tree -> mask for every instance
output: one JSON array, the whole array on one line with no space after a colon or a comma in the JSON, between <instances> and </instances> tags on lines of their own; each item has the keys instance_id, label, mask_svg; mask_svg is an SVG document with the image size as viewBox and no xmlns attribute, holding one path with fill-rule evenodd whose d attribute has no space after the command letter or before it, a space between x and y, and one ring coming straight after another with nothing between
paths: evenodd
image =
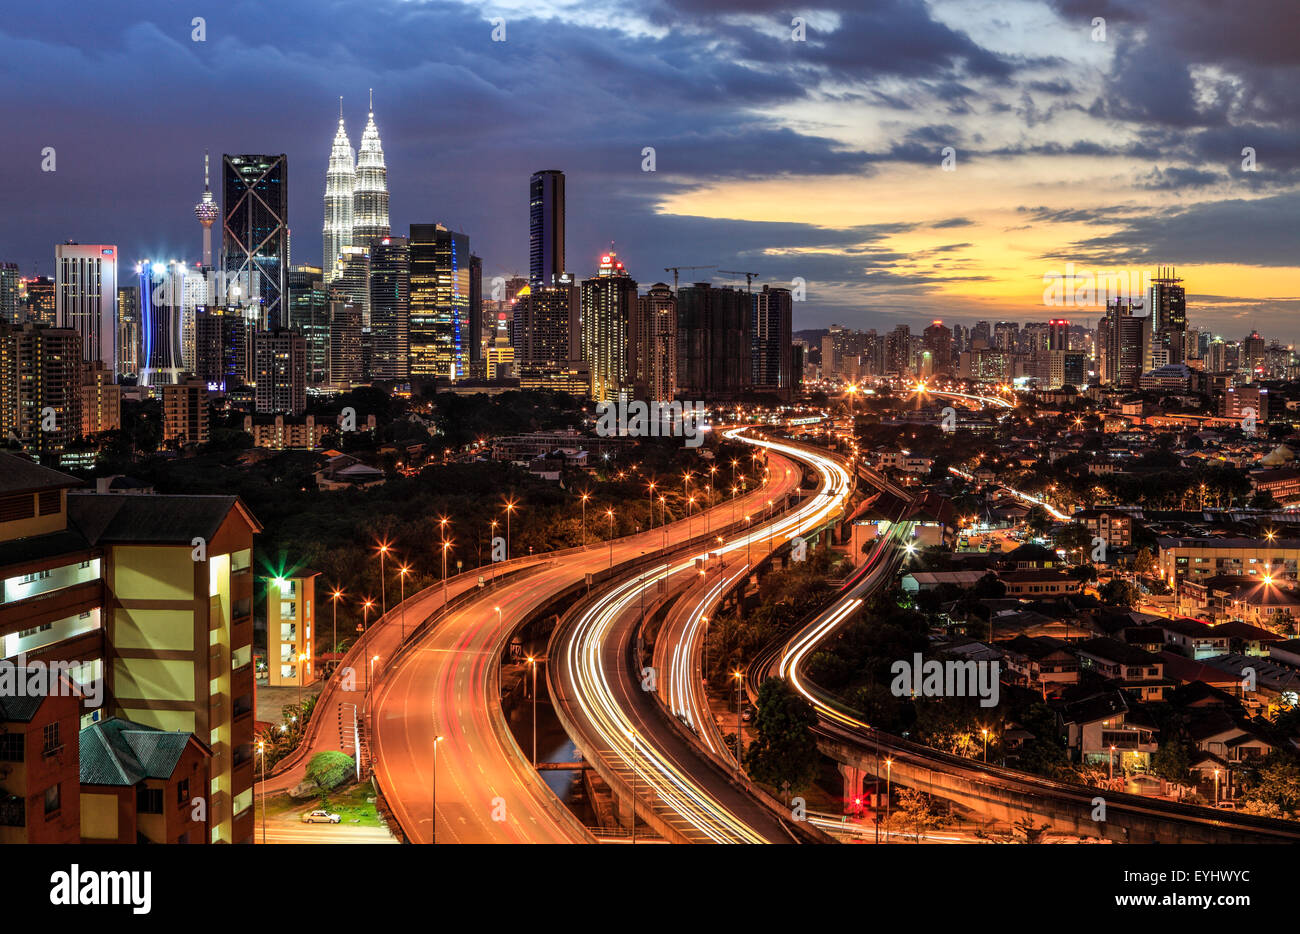
<instances>
[{"instance_id":1,"label":"tree","mask_svg":"<svg viewBox=\"0 0 1300 934\"><path fill-rule=\"evenodd\" d=\"M1137 603L1140 595L1135 585L1124 579L1115 577L1110 580L1100 588L1099 595L1103 602L1111 605L1131 607Z\"/></svg>"},{"instance_id":2,"label":"tree","mask_svg":"<svg viewBox=\"0 0 1300 934\"><path fill-rule=\"evenodd\" d=\"M1186 744L1178 739L1160 743L1151 760L1151 770L1153 774L1169 782L1179 785L1190 785L1192 781L1190 770L1190 756Z\"/></svg>"},{"instance_id":3,"label":"tree","mask_svg":"<svg viewBox=\"0 0 1300 934\"><path fill-rule=\"evenodd\" d=\"M1300 810L1300 764L1293 758L1283 753L1274 752L1269 755L1259 767L1243 796L1244 801L1254 812L1279 816L1287 816Z\"/></svg>"},{"instance_id":4,"label":"tree","mask_svg":"<svg viewBox=\"0 0 1300 934\"><path fill-rule=\"evenodd\" d=\"M915 843L920 843L922 836L930 830L942 828L946 824L945 816L934 810L927 796L912 789L900 788L897 795L898 799L897 814L904 828L913 832Z\"/></svg>"},{"instance_id":5,"label":"tree","mask_svg":"<svg viewBox=\"0 0 1300 934\"><path fill-rule=\"evenodd\" d=\"M782 679L768 678L759 688L755 721L756 737L744 755L745 767L752 778L776 788L787 782L794 791L801 791L810 786L820 767L819 755L813 730L817 719L812 706Z\"/></svg>"},{"instance_id":6,"label":"tree","mask_svg":"<svg viewBox=\"0 0 1300 934\"><path fill-rule=\"evenodd\" d=\"M1133 565L1135 574L1145 577L1154 574L1157 566L1150 548L1144 547L1139 549L1135 556Z\"/></svg>"},{"instance_id":7,"label":"tree","mask_svg":"<svg viewBox=\"0 0 1300 934\"><path fill-rule=\"evenodd\" d=\"M355 763L351 757L339 751L330 751L319 752L311 759L306 768L306 779L314 783L321 793L328 792L346 781L355 772Z\"/></svg>"}]
</instances>

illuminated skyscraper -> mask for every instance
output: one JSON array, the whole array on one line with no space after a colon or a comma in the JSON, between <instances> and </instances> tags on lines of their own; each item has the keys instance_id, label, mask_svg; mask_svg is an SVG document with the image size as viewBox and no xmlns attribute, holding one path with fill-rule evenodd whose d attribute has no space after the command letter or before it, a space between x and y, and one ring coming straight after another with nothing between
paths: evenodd
<instances>
[{"instance_id":1,"label":"illuminated skyscraper","mask_svg":"<svg viewBox=\"0 0 1300 934\"><path fill-rule=\"evenodd\" d=\"M550 286L556 283L565 270L565 175L559 170L546 170L535 173L530 180L530 284L535 288L542 285Z\"/></svg>"},{"instance_id":2,"label":"illuminated skyscraper","mask_svg":"<svg viewBox=\"0 0 1300 934\"><path fill-rule=\"evenodd\" d=\"M373 94L368 119L359 147L354 184L351 245L368 248L373 240L390 236L389 209L389 196L383 150L373 113Z\"/></svg>"},{"instance_id":3,"label":"illuminated skyscraper","mask_svg":"<svg viewBox=\"0 0 1300 934\"><path fill-rule=\"evenodd\" d=\"M56 326L76 331L82 337L82 359L89 363L99 363L115 372L118 364L117 289L117 251L115 246L99 244L93 245L66 243L56 245L55 308Z\"/></svg>"},{"instance_id":4,"label":"illuminated skyscraper","mask_svg":"<svg viewBox=\"0 0 1300 934\"><path fill-rule=\"evenodd\" d=\"M633 354L635 397L657 401L670 401L674 399L676 383L676 297L666 283L656 283L637 302L636 334L639 338Z\"/></svg>"},{"instance_id":5,"label":"illuminated skyscraper","mask_svg":"<svg viewBox=\"0 0 1300 934\"><path fill-rule=\"evenodd\" d=\"M792 324L793 298L790 289L774 288L764 285L761 292L754 293L751 326L751 338L753 346L753 389L757 392L774 393L786 401L790 398L792 382L792 355L793 341ZM950 352L951 338L946 334L935 340L936 347ZM947 353L942 358L945 369L949 366ZM937 350L934 356L937 362L940 358Z\"/></svg>"},{"instance_id":6,"label":"illuminated skyscraper","mask_svg":"<svg viewBox=\"0 0 1300 934\"><path fill-rule=\"evenodd\" d=\"M581 340L582 360L587 363L590 370L592 398L598 401L615 400L620 394L633 392L633 369L630 358L637 336L633 333L637 298L637 283L629 275L613 251L602 256L597 276L584 280L581 286Z\"/></svg>"},{"instance_id":7,"label":"illuminated skyscraper","mask_svg":"<svg viewBox=\"0 0 1300 934\"><path fill-rule=\"evenodd\" d=\"M269 328L279 327L287 315L286 279L289 259L288 228L287 160L285 155L227 155L223 156L223 245L226 269L244 297L261 302L261 322Z\"/></svg>"},{"instance_id":8,"label":"illuminated skyscraper","mask_svg":"<svg viewBox=\"0 0 1300 934\"><path fill-rule=\"evenodd\" d=\"M140 317L143 348L139 381L142 386L159 386L177 383L183 368L181 321L186 275L183 264L144 261L136 266L141 307Z\"/></svg>"},{"instance_id":9,"label":"illuminated skyscraper","mask_svg":"<svg viewBox=\"0 0 1300 934\"><path fill-rule=\"evenodd\" d=\"M22 321L19 304L19 284L20 278L17 263L0 263L0 323L18 324Z\"/></svg>"},{"instance_id":10,"label":"illuminated skyscraper","mask_svg":"<svg viewBox=\"0 0 1300 934\"><path fill-rule=\"evenodd\" d=\"M373 242L370 263L370 298L371 374L375 379L404 380L408 377L408 331L410 288L410 247L408 239L403 237L386 237Z\"/></svg>"},{"instance_id":11,"label":"illuminated skyscraper","mask_svg":"<svg viewBox=\"0 0 1300 934\"><path fill-rule=\"evenodd\" d=\"M342 101L340 97L340 117L328 165L324 201L323 256L322 270L327 284L333 279L337 259L342 252L352 245L355 177L354 153L346 133L342 111Z\"/></svg>"},{"instance_id":12,"label":"illuminated skyscraper","mask_svg":"<svg viewBox=\"0 0 1300 934\"><path fill-rule=\"evenodd\" d=\"M1146 369L1152 369L1155 355L1165 350L1168 363L1184 363L1183 337L1187 328L1185 288L1172 267L1159 267L1146 296L1146 304L1149 326L1146 365Z\"/></svg>"},{"instance_id":13,"label":"illuminated skyscraper","mask_svg":"<svg viewBox=\"0 0 1300 934\"><path fill-rule=\"evenodd\" d=\"M458 379L468 375L469 350L470 254L467 235L453 231L439 224L411 224L410 230L409 373L413 377Z\"/></svg>"},{"instance_id":14,"label":"illuminated skyscraper","mask_svg":"<svg viewBox=\"0 0 1300 934\"><path fill-rule=\"evenodd\" d=\"M211 228L220 215L220 210L210 189L209 164L209 156L205 151L204 162L204 191L200 201L196 204L194 210L203 230L203 266L209 269L212 265Z\"/></svg>"}]
</instances>

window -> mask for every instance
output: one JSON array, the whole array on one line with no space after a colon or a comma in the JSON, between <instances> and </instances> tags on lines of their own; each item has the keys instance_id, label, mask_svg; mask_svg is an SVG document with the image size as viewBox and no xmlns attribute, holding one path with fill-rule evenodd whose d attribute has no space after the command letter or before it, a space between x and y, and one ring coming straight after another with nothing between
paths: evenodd
<instances>
[{"instance_id":1,"label":"window","mask_svg":"<svg viewBox=\"0 0 1300 934\"><path fill-rule=\"evenodd\" d=\"M137 789L137 812L143 814L163 814L163 789L156 789L140 786Z\"/></svg>"},{"instance_id":2,"label":"window","mask_svg":"<svg viewBox=\"0 0 1300 934\"><path fill-rule=\"evenodd\" d=\"M43 755L49 755L61 749L59 723L54 723L48 724L43 727Z\"/></svg>"},{"instance_id":3,"label":"window","mask_svg":"<svg viewBox=\"0 0 1300 934\"><path fill-rule=\"evenodd\" d=\"M47 631L52 629L52 623L47 623L38 627L34 627L29 629L23 630L19 632L19 639L26 638L37 633Z\"/></svg>"},{"instance_id":4,"label":"window","mask_svg":"<svg viewBox=\"0 0 1300 934\"><path fill-rule=\"evenodd\" d=\"M61 802L60 785L57 784L45 790L44 799L44 812L47 817L59 811L61 806Z\"/></svg>"},{"instance_id":5,"label":"window","mask_svg":"<svg viewBox=\"0 0 1300 934\"><path fill-rule=\"evenodd\" d=\"M48 569L26 573L22 579L22 584L30 584L42 580L48 579L51 575L51 571Z\"/></svg>"},{"instance_id":6,"label":"window","mask_svg":"<svg viewBox=\"0 0 1300 934\"><path fill-rule=\"evenodd\" d=\"M38 497L38 508L40 516L47 516L58 512L60 508L61 496L59 490L48 490L39 492Z\"/></svg>"},{"instance_id":7,"label":"window","mask_svg":"<svg viewBox=\"0 0 1300 934\"><path fill-rule=\"evenodd\" d=\"M20 733L7 733L0 735L0 761L7 762L23 762L25 755L25 735Z\"/></svg>"},{"instance_id":8,"label":"window","mask_svg":"<svg viewBox=\"0 0 1300 934\"><path fill-rule=\"evenodd\" d=\"M190 797L189 792L189 783L188 779L182 779L177 786L177 806L181 808L185 807L189 802Z\"/></svg>"}]
</instances>

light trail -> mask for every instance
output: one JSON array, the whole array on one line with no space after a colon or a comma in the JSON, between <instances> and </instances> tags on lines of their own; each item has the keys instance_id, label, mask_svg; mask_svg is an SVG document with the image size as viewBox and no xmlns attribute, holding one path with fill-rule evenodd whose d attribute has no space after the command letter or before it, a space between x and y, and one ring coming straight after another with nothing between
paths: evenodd
<instances>
[{"instance_id":1,"label":"light trail","mask_svg":"<svg viewBox=\"0 0 1300 934\"><path fill-rule=\"evenodd\" d=\"M727 431L728 436L811 465L820 475L819 490L785 515L753 527L714 548L650 567L600 596L580 613L562 646L571 683L566 688L601 747L618 759L619 771L635 778L638 798L643 791L714 842L764 842L764 838L727 809L664 754L648 743L619 703L605 666L606 650L617 622L643 598L643 591L681 575L707 574L725 555L742 554L757 542L773 548L819 527L845 510L853 479L838 460L808 449L744 435L744 428ZM687 699L693 695L693 638L687 638L674 648L670 669L670 709L693 726L704 712ZM740 577L750 571L744 559L740 567L707 591L698 608L719 597ZM692 636L704 631L697 611L691 628Z\"/></svg>"},{"instance_id":2,"label":"light trail","mask_svg":"<svg viewBox=\"0 0 1300 934\"><path fill-rule=\"evenodd\" d=\"M1010 409L1014 407L1014 403L999 397L992 397L975 394L971 394L948 390L938 390L919 383L913 389L916 394L925 395L925 394L957 398Z\"/></svg>"},{"instance_id":3,"label":"light trail","mask_svg":"<svg viewBox=\"0 0 1300 934\"><path fill-rule=\"evenodd\" d=\"M1022 492L1004 484L997 484L1017 498L1043 508L1051 515L1059 521L1069 521L1071 517L1038 497ZM950 473L972 482L977 482L972 474L950 466L948 469Z\"/></svg>"}]
</instances>

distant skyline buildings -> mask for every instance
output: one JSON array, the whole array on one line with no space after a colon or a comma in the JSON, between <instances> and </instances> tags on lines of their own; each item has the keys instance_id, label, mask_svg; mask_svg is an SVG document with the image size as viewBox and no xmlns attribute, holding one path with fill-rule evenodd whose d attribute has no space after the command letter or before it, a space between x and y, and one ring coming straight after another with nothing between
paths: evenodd
<instances>
[{"instance_id":1,"label":"distant skyline buildings","mask_svg":"<svg viewBox=\"0 0 1300 934\"><path fill-rule=\"evenodd\" d=\"M262 326L274 329L282 325L287 317L286 280L289 262L288 189L287 157L282 153L277 155L259 154L223 155L223 246L225 268L243 295L260 301Z\"/></svg>"},{"instance_id":2,"label":"distant skyline buildings","mask_svg":"<svg viewBox=\"0 0 1300 934\"><path fill-rule=\"evenodd\" d=\"M114 244L83 244L68 242L55 246L55 322L57 326L75 331L81 336L82 359L89 363L99 363L116 374L118 366L117 288L118 284L118 250Z\"/></svg>"},{"instance_id":3,"label":"distant skyline buildings","mask_svg":"<svg viewBox=\"0 0 1300 934\"><path fill-rule=\"evenodd\" d=\"M554 285L567 270L565 264L566 182L564 173L558 170L543 170L532 174L529 185L529 281L533 287Z\"/></svg>"}]
</instances>

